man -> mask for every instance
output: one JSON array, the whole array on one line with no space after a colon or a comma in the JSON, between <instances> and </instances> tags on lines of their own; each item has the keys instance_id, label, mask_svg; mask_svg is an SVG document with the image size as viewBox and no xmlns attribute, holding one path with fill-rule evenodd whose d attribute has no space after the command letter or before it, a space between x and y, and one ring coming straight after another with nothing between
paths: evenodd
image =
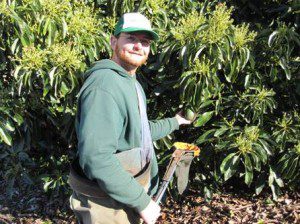
<instances>
[{"instance_id":1,"label":"man","mask_svg":"<svg viewBox=\"0 0 300 224\"><path fill-rule=\"evenodd\" d=\"M152 30L149 19L138 13L127 13L122 16L116 26L114 34L111 38L111 45L113 52L112 58L96 62L92 68L86 72L84 84L79 93L78 110L76 121L76 128L78 139L78 159L72 165L69 182L74 192L70 199L71 207L81 223L101 223L105 224L116 223L124 224L129 223L140 223L140 217L147 223L155 223L160 214L160 206L153 201L151 197L156 192L158 183L158 171L156 158L153 149L152 141L163 137L174 131L182 124L190 124L190 122L179 115L174 117L155 121L148 121L146 113L145 95L140 85L136 79L136 70L146 62L150 49L151 40L158 40L158 35Z\"/></svg>"}]
</instances>

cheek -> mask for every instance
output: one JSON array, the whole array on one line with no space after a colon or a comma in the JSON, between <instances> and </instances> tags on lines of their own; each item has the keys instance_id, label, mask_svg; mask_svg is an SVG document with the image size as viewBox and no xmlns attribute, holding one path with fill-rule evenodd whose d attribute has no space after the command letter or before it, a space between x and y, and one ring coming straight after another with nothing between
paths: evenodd
<instances>
[{"instance_id":1,"label":"cheek","mask_svg":"<svg viewBox=\"0 0 300 224\"><path fill-rule=\"evenodd\" d=\"M144 50L145 55L148 56L150 52L150 48L148 48Z\"/></svg>"},{"instance_id":2,"label":"cheek","mask_svg":"<svg viewBox=\"0 0 300 224\"><path fill-rule=\"evenodd\" d=\"M125 45L120 46L119 50L120 49L122 52L126 53L124 52L132 51L133 48L134 47L129 44L127 44Z\"/></svg>"}]
</instances>

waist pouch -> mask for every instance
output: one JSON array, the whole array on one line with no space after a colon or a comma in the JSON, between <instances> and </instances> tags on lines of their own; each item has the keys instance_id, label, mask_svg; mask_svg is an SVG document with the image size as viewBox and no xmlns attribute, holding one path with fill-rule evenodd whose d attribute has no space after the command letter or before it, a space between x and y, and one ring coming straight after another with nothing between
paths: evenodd
<instances>
[{"instance_id":1,"label":"waist pouch","mask_svg":"<svg viewBox=\"0 0 300 224\"><path fill-rule=\"evenodd\" d=\"M145 188L149 187L150 179L150 174L152 163L151 161L143 167L141 165L141 148L133 148L133 149L121 152L114 154L119 161L123 168L133 176L139 184L141 184ZM100 198L109 197L100 187L96 181L91 180L87 178L80 167L78 157L71 165L69 177L68 182L72 189L77 192L90 197Z\"/></svg>"}]
</instances>

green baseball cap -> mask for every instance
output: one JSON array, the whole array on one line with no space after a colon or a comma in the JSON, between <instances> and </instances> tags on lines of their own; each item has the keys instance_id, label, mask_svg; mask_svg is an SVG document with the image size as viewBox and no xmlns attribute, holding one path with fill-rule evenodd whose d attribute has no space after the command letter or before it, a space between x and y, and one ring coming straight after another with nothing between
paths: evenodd
<instances>
[{"instance_id":1,"label":"green baseball cap","mask_svg":"<svg viewBox=\"0 0 300 224\"><path fill-rule=\"evenodd\" d=\"M158 40L159 38L158 34L152 30L150 21L143 15L139 13L125 13L119 20L115 27L114 35L116 36L122 32L128 33L132 32L136 32L140 31L145 32L151 35L151 36L154 40Z\"/></svg>"}]
</instances>

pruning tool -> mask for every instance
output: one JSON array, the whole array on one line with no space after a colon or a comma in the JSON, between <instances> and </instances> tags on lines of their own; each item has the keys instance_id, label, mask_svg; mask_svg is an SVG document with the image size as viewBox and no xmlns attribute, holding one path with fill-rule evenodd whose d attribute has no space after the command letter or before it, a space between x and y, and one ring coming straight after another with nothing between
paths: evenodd
<instances>
[{"instance_id":1,"label":"pruning tool","mask_svg":"<svg viewBox=\"0 0 300 224\"><path fill-rule=\"evenodd\" d=\"M194 145L182 142L175 142L172 148L174 148L175 149L172 155L163 178L162 182L154 199L155 202L159 204L164 194L173 175L176 170L177 182L177 186L180 194L182 194L184 190L185 190L187 186L190 166L192 161L194 157L199 156L200 150L196 145Z\"/></svg>"}]
</instances>

